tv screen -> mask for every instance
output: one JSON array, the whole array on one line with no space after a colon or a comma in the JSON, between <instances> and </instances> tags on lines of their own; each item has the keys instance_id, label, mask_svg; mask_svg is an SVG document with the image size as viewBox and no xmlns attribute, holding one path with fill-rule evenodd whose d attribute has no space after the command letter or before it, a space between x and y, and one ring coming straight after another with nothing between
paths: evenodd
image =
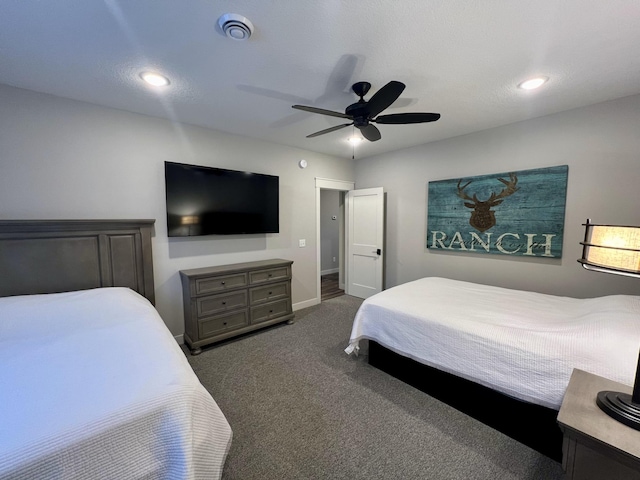
<instances>
[{"instance_id":1,"label":"tv screen","mask_svg":"<svg viewBox=\"0 0 640 480\"><path fill-rule=\"evenodd\" d=\"M169 237L208 235L279 233L279 177L270 175L175 163L165 161L165 178L168 233Z\"/></svg>"}]
</instances>

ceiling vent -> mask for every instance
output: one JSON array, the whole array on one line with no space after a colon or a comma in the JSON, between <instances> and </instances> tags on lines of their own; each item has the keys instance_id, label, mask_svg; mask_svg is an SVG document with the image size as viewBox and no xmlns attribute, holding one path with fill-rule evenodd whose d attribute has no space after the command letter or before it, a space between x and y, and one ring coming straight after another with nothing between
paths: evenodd
<instances>
[{"instance_id":1,"label":"ceiling vent","mask_svg":"<svg viewBox=\"0 0 640 480\"><path fill-rule=\"evenodd\" d=\"M252 23L246 17L236 14L223 14L218 20L218 24L224 34L229 38L236 40L246 40L252 35L254 28Z\"/></svg>"}]
</instances>

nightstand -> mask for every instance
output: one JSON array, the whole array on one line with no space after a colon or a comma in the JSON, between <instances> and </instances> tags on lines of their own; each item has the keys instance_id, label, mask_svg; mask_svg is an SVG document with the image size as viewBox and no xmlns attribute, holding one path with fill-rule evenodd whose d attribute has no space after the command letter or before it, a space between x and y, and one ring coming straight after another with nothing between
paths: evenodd
<instances>
[{"instance_id":1,"label":"nightstand","mask_svg":"<svg viewBox=\"0 0 640 480\"><path fill-rule=\"evenodd\" d=\"M635 430L611 418L596 405L597 392L604 390L611 390L631 393L633 388L578 369L574 369L558 415L558 422L564 435L563 444L563 467L567 479L576 480L640 480L640 431Z\"/></svg>"}]
</instances>

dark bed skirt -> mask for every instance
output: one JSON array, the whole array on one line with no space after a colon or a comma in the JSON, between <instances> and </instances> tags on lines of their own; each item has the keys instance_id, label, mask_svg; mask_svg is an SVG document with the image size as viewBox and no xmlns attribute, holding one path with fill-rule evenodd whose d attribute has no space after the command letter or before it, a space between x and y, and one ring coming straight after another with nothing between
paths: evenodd
<instances>
[{"instance_id":1,"label":"dark bed skirt","mask_svg":"<svg viewBox=\"0 0 640 480\"><path fill-rule=\"evenodd\" d=\"M373 341L369 341L369 363L379 369L495 429L549 457L560 462L562 458L562 445L563 435L557 423L558 411L519 400L473 382L419 363L390 350Z\"/></svg>"}]
</instances>

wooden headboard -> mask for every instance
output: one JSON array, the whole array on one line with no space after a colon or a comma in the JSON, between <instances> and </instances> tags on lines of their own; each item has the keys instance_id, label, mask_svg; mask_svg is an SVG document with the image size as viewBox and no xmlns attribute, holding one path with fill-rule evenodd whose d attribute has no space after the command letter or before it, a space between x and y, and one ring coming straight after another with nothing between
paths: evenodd
<instances>
[{"instance_id":1,"label":"wooden headboard","mask_svg":"<svg viewBox=\"0 0 640 480\"><path fill-rule=\"evenodd\" d=\"M117 286L129 287L154 302L153 262L151 244L151 233L155 220L0 220L0 297L28 294L54 293L102 287Z\"/></svg>"}]
</instances>

